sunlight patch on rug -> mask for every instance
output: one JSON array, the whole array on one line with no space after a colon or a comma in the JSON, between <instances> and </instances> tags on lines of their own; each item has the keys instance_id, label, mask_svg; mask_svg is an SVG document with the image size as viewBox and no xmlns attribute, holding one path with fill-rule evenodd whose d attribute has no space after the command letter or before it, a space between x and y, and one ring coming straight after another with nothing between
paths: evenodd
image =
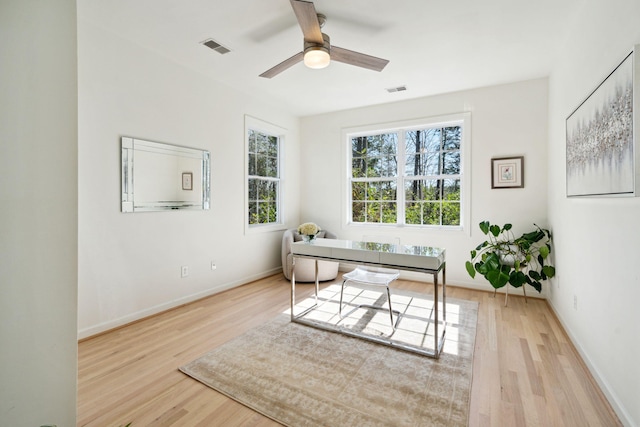
<instances>
[{"instance_id":1,"label":"sunlight patch on rug","mask_svg":"<svg viewBox=\"0 0 640 427\"><path fill-rule=\"evenodd\" d=\"M432 296L393 289L391 297L394 314L394 323L398 326L394 332L388 310L387 297L383 287L367 286L347 286L344 291L342 312L340 315L340 284L333 284L319 291L318 305L300 318L304 320L337 331L350 331L358 334L379 338L422 350L433 350L435 345L434 340L434 305ZM447 328L444 351L456 353L457 331L455 325L459 323L460 305L455 301L447 301L447 324L455 327ZM298 315L315 304L315 298L308 298L295 305L294 312ZM443 319L442 295L437 309L439 309L439 321ZM440 323L440 333L442 333L442 323ZM379 308L375 309L366 306L374 306Z\"/></svg>"},{"instance_id":2,"label":"sunlight patch on rug","mask_svg":"<svg viewBox=\"0 0 640 427\"><path fill-rule=\"evenodd\" d=\"M478 303L468 301L447 299L447 340L440 359L434 359L348 336L290 322L290 317L285 314L218 347L196 360L180 368L182 372L254 410L287 426L341 426L345 425L372 426L463 426L467 426ZM356 317L351 321L385 334L384 320L380 319L370 325L364 325L363 317ZM393 295L428 300L425 296L397 291ZM379 313L385 316L389 327L388 313Z\"/></svg>"}]
</instances>

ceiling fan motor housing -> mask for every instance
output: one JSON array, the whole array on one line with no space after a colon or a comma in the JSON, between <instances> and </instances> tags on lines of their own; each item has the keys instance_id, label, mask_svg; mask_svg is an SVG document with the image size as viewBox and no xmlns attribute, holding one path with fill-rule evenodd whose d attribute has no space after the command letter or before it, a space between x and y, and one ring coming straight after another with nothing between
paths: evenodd
<instances>
[{"instance_id":1,"label":"ceiling fan motor housing","mask_svg":"<svg viewBox=\"0 0 640 427\"><path fill-rule=\"evenodd\" d=\"M318 69L328 66L330 61L330 37L326 34L322 32L323 44L306 41L304 41L304 62L307 67Z\"/></svg>"}]
</instances>

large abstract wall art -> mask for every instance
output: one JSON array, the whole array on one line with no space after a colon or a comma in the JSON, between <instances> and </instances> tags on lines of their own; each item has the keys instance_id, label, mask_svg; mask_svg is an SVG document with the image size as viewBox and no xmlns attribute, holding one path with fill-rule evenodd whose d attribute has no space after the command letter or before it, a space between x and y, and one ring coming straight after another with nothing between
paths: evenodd
<instances>
[{"instance_id":1,"label":"large abstract wall art","mask_svg":"<svg viewBox=\"0 0 640 427\"><path fill-rule=\"evenodd\" d=\"M634 52L631 52L608 76L577 108L566 120L566 154L567 196L614 196L635 195L637 178L635 170L636 156L634 129L634 83L635 75Z\"/></svg>"}]
</instances>

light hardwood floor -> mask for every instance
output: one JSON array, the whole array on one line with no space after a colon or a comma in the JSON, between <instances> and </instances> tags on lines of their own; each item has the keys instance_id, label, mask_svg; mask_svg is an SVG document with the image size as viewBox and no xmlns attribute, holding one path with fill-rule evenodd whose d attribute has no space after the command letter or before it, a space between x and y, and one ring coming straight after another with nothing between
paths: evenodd
<instances>
[{"instance_id":1,"label":"light hardwood floor","mask_svg":"<svg viewBox=\"0 0 640 427\"><path fill-rule=\"evenodd\" d=\"M282 275L276 275L207 298L83 341L79 343L78 426L123 426L132 421L132 426L274 426L279 425L179 372L177 368L230 339L288 310L290 285ZM504 298L489 293L447 286L447 296L480 302L473 370L469 426L614 426L621 425L550 309L546 301L530 298L526 304L523 298L510 296L508 307L504 307ZM424 284L400 280L394 287L424 292ZM312 294L313 285L298 285L297 298Z\"/></svg>"}]
</instances>

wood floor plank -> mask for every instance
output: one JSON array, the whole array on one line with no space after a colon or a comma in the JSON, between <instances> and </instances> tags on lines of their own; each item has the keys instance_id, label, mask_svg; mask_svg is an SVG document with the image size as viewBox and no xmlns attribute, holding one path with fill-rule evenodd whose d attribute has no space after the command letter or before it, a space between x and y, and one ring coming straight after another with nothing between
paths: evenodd
<instances>
[{"instance_id":1,"label":"wood floor plank","mask_svg":"<svg viewBox=\"0 0 640 427\"><path fill-rule=\"evenodd\" d=\"M544 397L544 392L541 383L541 377L538 375L536 366L533 359L528 342L527 342L526 338L520 338L521 351L523 360L525 362L526 372L529 384L530 389L532 394L539 396Z\"/></svg>"},{"instance_id":2,"label":"wood floor plank","mask_svg":"<svg viewBox=\"0 0 640 427\"><path fill-rule=\"evenodd\" d=\"M179 372L178 368L210 350L288 310L290 285L281 274L229 290L80 342L78 352L78 426L123 426L131 421L133 426L193 426L272 427L278 424ZM447 286L447 297L479 301L478 323L474 356L469 426L616 426L621 425L545 300L510 295L506 308L501 295ZM398 280L395 287L420 292L430 288L419 282ZM314 285L301 284L295 288L298 299L312 295Z\"/></svg>"}]
</instances>

